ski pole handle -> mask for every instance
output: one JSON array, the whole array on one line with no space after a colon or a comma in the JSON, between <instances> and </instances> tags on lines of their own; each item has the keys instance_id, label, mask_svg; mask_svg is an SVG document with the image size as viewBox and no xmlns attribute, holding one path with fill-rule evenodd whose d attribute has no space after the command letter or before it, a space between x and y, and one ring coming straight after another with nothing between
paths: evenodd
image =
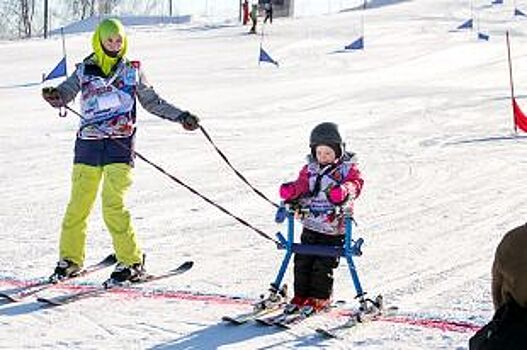
<instances>
[{"instance_id":1,"label":"ski pole handle","mask_svg":"<svg viewBox=\"0 0 527 350\"><path fill-rule=\"evenodd\" d=\"M59 107L59 117L63 118L67 116L67 111L66 106L62 107Z\"/></svg>"}]
</instances>

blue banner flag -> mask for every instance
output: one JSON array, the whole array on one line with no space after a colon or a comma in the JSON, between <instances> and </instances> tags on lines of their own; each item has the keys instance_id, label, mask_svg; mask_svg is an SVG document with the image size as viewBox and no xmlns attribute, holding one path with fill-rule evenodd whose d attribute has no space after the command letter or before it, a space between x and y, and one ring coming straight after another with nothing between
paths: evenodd
<instances>
[{"instance_id":1,"label":"blue banner flag","mask_svg":"<svg viewBox=\"0 0 527 350\"><path fill-rule=\"evenodd\" d=\"M260 48L259 63L262 62L266 62L271 63L277 66L278 67L279 65L277 61L273 60L267 52L261 47Z\"/></svg>"},{"instance_id":2,"label":"blue banner flag","mask_svg":"<svg viewBox=\"0 0 527 350\"><path fill-rule=\"evenodd\" d=\"M493 5L498 4L503 4L503 0L493 0L491 4Z\"/></svg>"},{"instance_id":3,"label":"blue banner flag","mask_svg":"<svg viewBox=\"0 0 527 350\"><path fill-rule=\"evenodd\" d=\"M350 44L346 46L345 47L346 50L360 50L364 49L364 39L365 38L361 37L360 38L356 40Z\"/></svg>"},{"instance_id":4,"label":"blue banner flag","mask_svg":"<svg viewBox=\"0 0 527 350\"><path fill-rule=\"evenodd\" d=\"M67 75L67 70L66 65L67 67L66 61L66 57L64 57L55 67L43 80L43 81L50 80L61 77Z\"/></svg>"},{"instance_id":5,"label":"blue banner flag","mask_svg":"<svg viewBox=\"0 0 527 350\"><path fill-rule=\"evenodd\" d=\"M526 14L520 10L516 8L515 7L514 15L517 16L526 16Z\"/></svg>"},{"instance_id":6,"label":"blue banner flag","mask_svg":"<svg viewBox=\"0 0 527 350\"><path fill-rule=\"evenodd\" d=\"M483 34L485 33L478 32L478 39L481 40L489 41L490 37L488 34Z\"/></svg>"},{"instance_id":7,"label":"blue banner flag","mask_svg":"<svg viewBox=\"0 0 527 350\"><path fill-rule=\"evenodd\" d=\"M468 20L456 28L459 29L472 29L473 27L473 19L470 19Z\"/></svg>"}]
</instances>

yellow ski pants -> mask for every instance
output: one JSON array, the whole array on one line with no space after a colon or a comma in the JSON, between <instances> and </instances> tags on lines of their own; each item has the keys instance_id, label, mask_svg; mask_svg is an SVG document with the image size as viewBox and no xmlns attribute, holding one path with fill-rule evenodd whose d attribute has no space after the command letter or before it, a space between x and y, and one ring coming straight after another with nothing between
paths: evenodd
<instances>
[{"instance_id":1,"label":"yellow ski pants","mask_svg":"<svg viewBox=\"0 0 527 350\"><path fill-rule=\"evenodd\" d=\"M104 221L111 235L116 256L119 262L129 265L142 262L142 252L137 242L136 235L133 228L130 213L124 203L125 195L132 183L132 169L128 164L120 163L115 163L102 166L93 166L82 164L74 164L73 168L70 200L63 219L60 241L60 258L69 260L82 267L85 257L85 246L87 231L87 226L89 215L93 207L101 180L102 180L102 208Z\"/></svg>"}]
</instances>

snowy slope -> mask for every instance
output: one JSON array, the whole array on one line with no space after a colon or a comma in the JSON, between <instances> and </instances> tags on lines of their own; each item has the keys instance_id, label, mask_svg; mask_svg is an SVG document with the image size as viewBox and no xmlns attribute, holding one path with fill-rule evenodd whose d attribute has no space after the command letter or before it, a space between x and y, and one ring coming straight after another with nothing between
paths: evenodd
<instances>
[{"instance_id":1,"label":"snowy slope","mask_svg":"<svg viewBox=\"0 0 527 350\"><path fill-rule=\"evenodd\" d=\"M474 32L450 32L470 16L470 1L420 0L378 6L365 12L366 51L350 53L337 52L359 35L361 11L301 19L282 19L265 28L264 46L281 67L256 64L260 37L245 35L247 28L235 26L219 28L184 26L130 28L130 58L140 59L156 89L168 100L201 116L204 127L241 172L261 190L275 200L278 184L295 176L304 162L310 129L321 121L336 121L347 135L348 147L358 153L366 186L356 206L357 234L365 239L364 255L356 260L363 287L373 295L382 293L388 303L397 304L404 313L482 325L492 314L490 295L490 267L495 247L506 231L525 222L527 211L524 178L527 167L525 138L513 138L504 30L511 29L517 94L524 97L527 73L523 68L527 19L512 17L512 0L495 7L474 1L480 29L492 35L489 42L476 41ZM447 331L404 323L376 322L349 332L343 340L324 341L303 327L287 332L253 327L228 328L219 321L223 314L243 312L274 279L284 252L138 160L129 204L151 273L161 272L189 258L196 262L192 271L177 278L142 287L145 294L156 288L162 292L155 298L133 294L111 294L59 308L43 309L32 299L21 303L0 305L0 348L71 349L281 349L285 348L378 349L466 349L470 333ZM72 113L63 120L39 98L39 87L1 90L0 170L0 290L51 272L56 261L60 222L68 197L73 141L78 120ZM274 208L251 192L226 166L200 133L191 133L140 110L137 150L172 174L271 235L281 228L274 223ZM59 60L61 45L57 39L0 43L0 74L3 85L34 81ZM98 202L91 218L87 251L89 264L112 250ZM89 34L77 34L67 37L69 67L89 53ZM335 298L353 301L354 291L344 262L336 272ZM85 280L93 285L107 276L109 269ZM52 295L66 290L53 289L41 295ZM216 295L242 297L238 301Z\"/></svg>"}]
</instances>

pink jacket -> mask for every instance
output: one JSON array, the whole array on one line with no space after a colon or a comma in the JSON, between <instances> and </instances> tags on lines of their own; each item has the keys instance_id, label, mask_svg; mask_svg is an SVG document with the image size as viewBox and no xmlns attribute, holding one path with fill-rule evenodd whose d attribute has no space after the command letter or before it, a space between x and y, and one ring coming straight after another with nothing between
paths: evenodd
<instances>
[{"instance_id":1,"label":"pink jacket","mask_svg":"<svg viewBox=\"0 0 527 350\"><path fill-rule=\"evenodd\" d=\"M353 154L348 153L344 155L343 160L334 167L329 166L321 167L316 161L311 159L309 163L302 168L297 179L289 185L290 189L285 200L299 199L302 206L309 207L309 214L302 219L303 226L314 231L326 234L335 235L344 234L344 223L342 219L335 216L334 209L336 208L335 204L331 203L328 198L328 192L335 186L341 185L348 194L350 199L343 204L353 211L353 200L359 196L364 182L362 178Z\"/></svg>"}]
</instances>

